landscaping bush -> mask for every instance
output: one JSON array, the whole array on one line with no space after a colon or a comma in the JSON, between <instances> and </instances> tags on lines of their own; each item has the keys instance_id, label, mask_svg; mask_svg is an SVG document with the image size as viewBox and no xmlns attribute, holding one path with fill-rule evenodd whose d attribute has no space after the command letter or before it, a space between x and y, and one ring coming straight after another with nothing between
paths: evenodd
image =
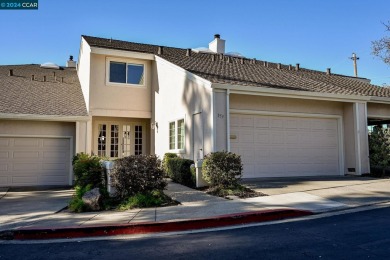
<instances>
[{"instance_id":1,"label":"landscaping bush","mask_svg":"<svg viewBox=\"0 0 390 260\"><path fill-rule=\"evenodd\" d=\"M127 157L116 160L114 168L111 174L111 181L112 187L116 190L116 194L119 199L125 199L138 193L146 193L151 192L154 190L163 190L167 184L163 179L164 175L161 165L161 161L154 155L132 155Z\"/></svg>"},{"instance_id":2,"label":"landscaping bush","mask_svg":"<svg viewBox=\"0 0 390 260\"><path fill-rule=\"evenodd\" d=\"M168 160L174 158L178 158L177 154L173 153L165 153L162 161L162 167L166 176L168 176Z\"/></svg>"},{"instance_id":3,"label":"landscaping bush","mask_svg":"<svg viewBox=\"0 0 390 260\"><path fill-rule=\"evenodd\" d=\"M243 167L242 165L241 158L239 155L229 152L216 152L206 155L204 158L202 169L203 178L209 183L212 188L217 186L227 188L234 187L240 184L237 182L241 179Z\"/></svg>"},{"instance_id":4,"label":"landscaping bush","mask_svg":"<svg viewBox=\"0 0 390 260\"><path fill-rule=\"evenodd\" d=\"M74 156L72 163L73 163L73 170L76 178L75 185L83 188L90 184L93 188L97 187L102 189L105 185L105 178L104 169L101 163L101 158L97 156L90 155L83 153L79 153Z\"/></svg>"},{"instance_id":5,"label":"landscaping bush","mask_svg":"<svg viewBox=\"0 0 390 260\"><path fill-rule=\"evenodd\" d=\"M172 201L173 200L162 192L164 191L159 190L155 190L151 192L142 193L138 193L124 200L118 207L119 210L126 210L136 208L140 208L153 207L167 205L171 205L176 204L176 203Z\"/></svg>"},{"instance_id":6,"label":"landscaping bush","mask_svg":"<svg viewBox=\"0 0 390 260\"><path fill-rule=\"evenodd\" d=\"M83 212L88 210L86 206L82 200L82 196L88 191L92 189L92 185L86 185L85 187L77 186L75 188L75 194L70 201L68 206L70 211L80 213L78 212Z\"/></svg>"},{"instance_id":7,"label":"landscaping bush","mask_svg":"<svg viewBox=\"0 0 390 260\"><path fill-rule=\"evenodd\" d=\"M375 167L382 170L382 176L384 176L386 172L386 168L390 167L390 130L378 126L374 126L373 130L369 135L369 153L370 163L371 167Z\"/></svg>"},{"instance_id":8,"label":"landscaping bush","mask_svg":"<svg viewBox=\"0 0 390 260\"><path fill-rule=\"evenodd\" d=\"M193 175L191 169L191 165L194 164L194 161L188 159L178 158L170 158L167 162L167 173L170 178L175 182L191 187L195 187L195 183Z\"/></svg>"}]
</instances>

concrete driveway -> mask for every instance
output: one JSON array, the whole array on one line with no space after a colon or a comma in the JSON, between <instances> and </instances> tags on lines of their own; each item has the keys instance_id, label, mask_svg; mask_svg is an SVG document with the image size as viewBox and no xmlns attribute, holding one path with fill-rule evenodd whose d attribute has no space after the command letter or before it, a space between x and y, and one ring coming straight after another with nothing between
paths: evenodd
<instances>
[{"instance_id":1,"label":"concrete driveway","mask_svg":"<svg viewBox=\"0 0 390 260\"><path fill-rule=\"evenodd\" d=\"M330 177L302 177L280 178L270 178L244 179L241 183L257 191L270 195L280 196L279 198L293 196L297 194L303 195L315 196L340 203L350 206L361 206L369 204L385 202L390 200L390 179L381 179L353 176L334 176Z\"/></svg>"},{"instance_id":2,"label":"concrete driveway","mask_svg":"<svg viewBox=\"0 0 390 260\"><path fill-rule=\"evenodd\" d=\"M39 188L12 188L8 189L4 188L0 188L0 230L12 228L16 226L20 227L20 223L32 223L40 220L66 207L74 191L68 187L54 188L41 187Z\"/></svg>"}]
</instances>

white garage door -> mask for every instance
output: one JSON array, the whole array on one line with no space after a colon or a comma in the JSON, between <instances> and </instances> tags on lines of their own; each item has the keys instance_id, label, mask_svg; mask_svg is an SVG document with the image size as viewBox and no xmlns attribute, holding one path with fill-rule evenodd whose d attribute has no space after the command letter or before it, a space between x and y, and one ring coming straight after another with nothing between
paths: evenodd
<instances>
[{"instance_id":1,"label":"white garage door","mask_svg":"<svg viewBox=\"0 0 390 260\"><path fill-rule=\"evenodd\" d=\"M66 138L44 138L0 137L0 186L26 186L49 185L69 185L70 161L70 139Z\"/></svg>"},{"instance_id":2,"label":"white garage door","mask_svg":"<svg viewBox=\"0 0 390 260\"><path fill-rule=\"evenodd\" d=\"M230 122L230 133L231 151L241 155L244 168L243 178L268 177L311 176L336 175L340 174L339 158L338 123L337 119L331 118L305 118L274 116L252 115L231 114Z\"/></svg>"}]
</instances>

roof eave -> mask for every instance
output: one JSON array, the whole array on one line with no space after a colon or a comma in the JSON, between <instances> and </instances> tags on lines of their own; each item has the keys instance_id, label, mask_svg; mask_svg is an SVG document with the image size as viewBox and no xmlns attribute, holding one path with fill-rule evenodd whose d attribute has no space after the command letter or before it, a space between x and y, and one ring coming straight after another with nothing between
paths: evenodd
<instances>
[{"instance_id":1,"label":"roof eave","mask_svg":"<svg viewBox=\"0 0 390 260\"><path fill-rule=\"evenodd\" d=\"M54 115L46 115L26 114L18 114L4 113L0 113L0 119L21 120L45 121L53 121L68 122L87 121L89 120L89 116L74 116Z\"/></svg>"},{"instance_id":2,"label":"roof eave","mask_svg":"<svg viewBox=\"0 0 390 260\"><path fill-rule=\"evenodd\" d=\"M211 88L218 89L224 89L228 90L232 94L241 94L254 95L269 96L291 98L307 99L320 100L332 101L353 102L368 102L372 98L368 96L350 95L336 94L305 91L290 90L270 88L249 86L235 85L227 84L213 83Z\"/></svg>"}]
</instances>

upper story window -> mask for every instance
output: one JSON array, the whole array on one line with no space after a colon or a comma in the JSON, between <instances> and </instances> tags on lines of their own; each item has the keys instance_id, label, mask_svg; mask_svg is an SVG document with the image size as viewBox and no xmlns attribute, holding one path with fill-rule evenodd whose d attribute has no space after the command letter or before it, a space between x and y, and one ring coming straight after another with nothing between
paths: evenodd
<instances>
[{"instance_id":1,"label":"upper story window","mask_svg":"<svg viewBox=\"0 0 390 260\"><path fill-rule=\"evenodd\" d=\"M137 85L144 85L144 65L142 64L127 63L123 62L110 61L109 70L109 82L114 83L119 83Z\"/></svg>"}]
</instances>

